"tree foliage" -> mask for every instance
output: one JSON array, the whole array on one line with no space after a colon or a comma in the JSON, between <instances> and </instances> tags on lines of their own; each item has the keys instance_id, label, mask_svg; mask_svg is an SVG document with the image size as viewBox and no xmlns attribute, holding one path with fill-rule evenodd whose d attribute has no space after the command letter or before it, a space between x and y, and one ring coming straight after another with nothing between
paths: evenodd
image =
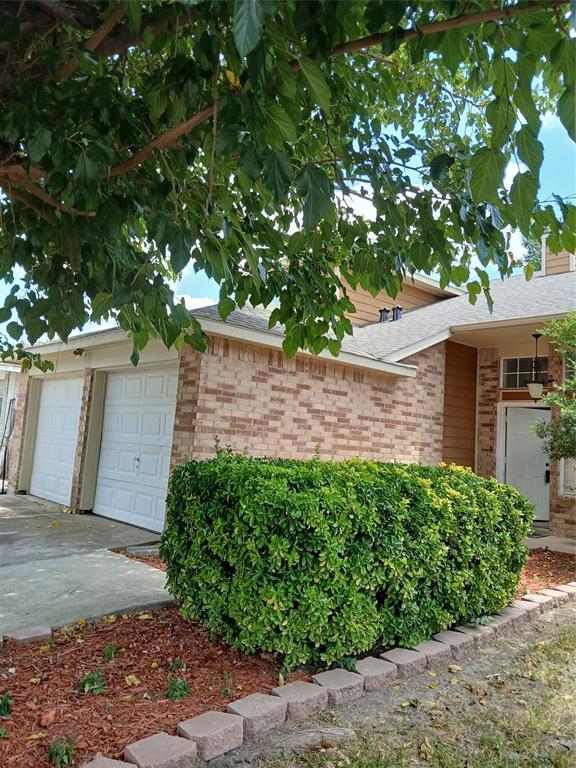
<instances>
[{"instance_id":1,"label":"tree foliage","mask_svg":"<svg viewBox=\"0 0 576 768\"><path fill-rule=\"evenodd\" d=\"M563 356L565 376L562 384L555 383L552 390L543 398L543 403L556 410L554 419L550 422L537 421L534 426L535 433L542 439L544 449L552 461L559 461L563 459L576 459L576 310L568 313L565 319L549 321L542 329L542 333L548 337L554 346L558 355Z\"/></svg>"},{"instance_id":2,"label":"tree foliage","mask_svg":"<svg viewBox=\"0 0 576 768\"><path fill-rule=\"evenodd\" d=\"M189 264L218 281L223 318L235 305L280 303L272 319L285 325L287 350L305 348L317 353L352 329L346 313L352 309L340 281L395 295L407 274L439 272L441 283L467 284L472 301L483 290L490 301L487 267L495 263L503 277L512 271L506 232L513 227L538 237L547 229L552 250L575 250L576 207L560 198L543 204L536 199L543 149L538 137L544 112L556 113L574 140L575 40L569 36L569 5L558 0L495 2L491 0L193 0L24 2L0 2L0 277L13 286L0 312L0 322L7 323L1 353L23 356L22 341L34 342L44 334L66 338L73 329L112 317L134 337L134 361L153 333L168 345L202 347L206 340L196 319L174 298L173 283ZM522 164L510 190L504 185L504 172L510 158ZM361 215L368 197L374 209L371 219Z\"/></svg>"},{"instance_id":3,"label":"tree foliage","mask_svg":"<svg viewBox=\"0 0 576 768\"><path fill-rule=\"evenodd\" d=\"M524 259L524 264L531 264L536 272L542 269L542 245L539 239L530 234L527 236L522 236L522 244L525 250Z\"/></svg>"}]
</instances>

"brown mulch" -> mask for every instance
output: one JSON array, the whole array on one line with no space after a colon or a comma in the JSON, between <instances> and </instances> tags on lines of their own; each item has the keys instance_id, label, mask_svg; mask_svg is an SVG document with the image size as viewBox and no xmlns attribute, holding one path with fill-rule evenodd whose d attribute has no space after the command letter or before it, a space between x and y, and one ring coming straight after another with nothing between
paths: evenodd
<instances>
[{"instance_id":1,"label":"brown mulch","mask_svg":"<svg viewBox=\"0 0 576 768\"><path fill-rule=\"evenodd\" d=\"M75 765L98 754L119 759L126 744L163 729L174 734L177 723L209 709L224 710L228 702L254 692L265 692L278 684L280 665L274 659L249 657L213 640L199 623L182 620L176 607L132 615L103 617L95 622L82 622L55 632L52 643L23 646L5 646L0 652L0 699L7 691L14 697L9 719L0 720L0 730L6 728L6 737L0 739L0 767L5 768L44 768L48 766L47 751L54 739L73 735L76 740ZM519 584L518 595L576 580L576 556L536 549L530 553ZM105 692L98 695L82 693L78 684L85 675L98 669L102 670ZM179 702L172 702L166 696L171 677L182 678L189 687L192 695ZM145 555L132 557L164 570L161 558ZM110 643L116 647L116 657L110 660L104 658L104 650ZM305 671L291 675L288 679L309 679Z\"/></svg>"},{"instance_id":2,"label":"brown mulch","mask_svg":"<svg viewBox=\"0 0 576 768\"><path fill-rule=\"evenodd\" d=\"M541 548L530 552L518 586L517 597L520 597L528 592L532 592L570 582L576 580L576 556L568 554L549 551Z\"/></svg>"},{"instance_id":3,"label":"brown mulch","mask_svg":"<svg viewBox=\"0 0 576 768\"><path fill-rule=\"evenodd\" d=\"M5 768L43 768L48 765L47 752L54 739L73 735L76 740L75 765L100 753L108 757L121 758L123 749L127 744L163 729L174 734L177 723L210 709L224 710L229 702L254 692L266 692L277 685L281 665L270 659L249 657L223 644L211 640L202 625L181 619L176 607L128 616L104 617L97 622L82 623L54 632L54 643L6 647L0 651L0 699L6 691L14 697L9 719L0 720L0 728L6 728L7 736L0 739L0 767ZM98 669L102 672L106 692L98 695L82 693L78 685L85 675ZM182 678L190 689L192 695L174 703L165 697L171 677ZM113 643L117 650L115 658L107 662L103 655L106 646ZM289 679L309 679L307 673L292 674ZM180 661L185 667L171 670L170 666L180 666Z\"/></svg>"},{"instance_id":4,"label":"brown mulch","mask_svg":"<svg viewBox=\"0 0 576 768\"><path fill-rule=\"evenodd\" d=\"M166 564L159 556L147 554L138 555L127 552L125 549L118 549L114 552L125 557L142 562L150 566L163 571L167 570Z\"/></svg>"}]
</instances>

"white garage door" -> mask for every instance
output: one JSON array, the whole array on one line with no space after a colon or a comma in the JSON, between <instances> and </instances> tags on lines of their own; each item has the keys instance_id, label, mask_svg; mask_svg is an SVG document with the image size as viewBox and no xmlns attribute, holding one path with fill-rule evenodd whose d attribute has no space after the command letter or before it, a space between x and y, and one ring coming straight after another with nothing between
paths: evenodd
<instances>
[{"instance_id":1,"label":"white garage door","mask_svg":"<svg viewBox=\"0 0 576 768\"><path fill-rule=\"evenodd\" d=\"M70 502L72 477L76 450L83 384L82 378L43 380L41 387L35 446L30 485L30 494L66 505Z\"/></svg>"},{"instance_id":2,"label":"white garage door","mask_svg":"<svg viewBox=\"0 0 576 768\"><path fill-rule=\"evenodd\" d=\"M165 506L173 432L177 384L177 369L108 374L100 455L95 502L93 512L97 514L158 532L164 528Z\"/></svg>"}]
</instances>

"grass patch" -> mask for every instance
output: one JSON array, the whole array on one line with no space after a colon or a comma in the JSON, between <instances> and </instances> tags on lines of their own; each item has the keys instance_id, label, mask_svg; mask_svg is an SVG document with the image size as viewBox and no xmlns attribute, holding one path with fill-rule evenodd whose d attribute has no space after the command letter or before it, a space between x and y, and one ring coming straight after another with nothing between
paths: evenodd
<instances>
[{"instance_id":1,"label":"grass patch","mask_svg":"<svg viewBox=\"0 0 576 768\"><path fill-rule=\"evenodd\" d=\"M275 761L267 768L338 768L345 765L354 768L413 768L418 765L433 768L573 768L576 764L576 733L574 729L576 706L576 626L559 631L552 639L535 643L511 663L505 674L492 676L436 695L416 708L409 707L364 730L354 741L317 752Z\"/></svg>"}]
</instances>

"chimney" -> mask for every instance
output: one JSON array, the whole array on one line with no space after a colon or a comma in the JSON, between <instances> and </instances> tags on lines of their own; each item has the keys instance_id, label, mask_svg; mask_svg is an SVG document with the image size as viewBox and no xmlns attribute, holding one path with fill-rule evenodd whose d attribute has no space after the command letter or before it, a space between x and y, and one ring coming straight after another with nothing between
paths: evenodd
<instances>
[{"instance_id":1,"label":"chimney","mask_svg":"<svg viewBox=\"0 0 576 768\"><path fill-rule=\"evenodd\" d=\"M379 311L379 322L386 322L388 319L389 311L391 311L387 308L381 308Z\"/></svg>"},{"instance_id":2,"label":"chimney","mask_svg":"<svg viewBox=\"0 0 576 768\"><path fill-rule=\"evenodd\" d=\"M576 271L576 261L575 254L569 252L565 250L553 254L547 244L547 237L545 234L542 239L542 273L546 276L554 275Z\"/></svg>"},{"instance_id":3,"label":"chimney","mask_svg":"<svg viewBox=\"0 0 576 768\"><path fill-rule=\"evenodd\" d=\"M400 320L401 318L402 307L399 305L395 305L392 310L393 314L392 319L394 321Z\"/></svg>"}]
</instances>

